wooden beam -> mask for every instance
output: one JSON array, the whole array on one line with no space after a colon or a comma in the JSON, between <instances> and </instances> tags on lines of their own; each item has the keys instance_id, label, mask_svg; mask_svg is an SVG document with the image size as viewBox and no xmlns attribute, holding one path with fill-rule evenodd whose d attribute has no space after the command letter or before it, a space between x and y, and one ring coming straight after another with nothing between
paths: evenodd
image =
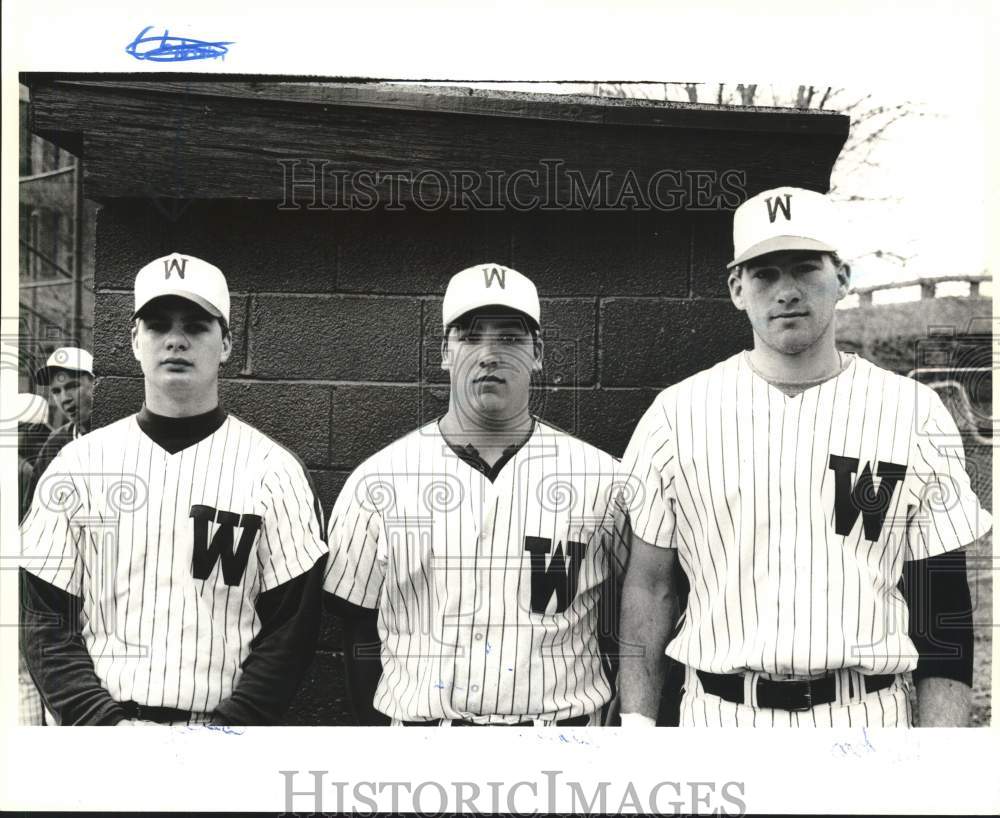
<instances>
[{"instance_id":1,"label":"wooden beam","mask_svg":"<svg viewBox=\"0 0 1000 818\"><path fill-rule=\"evenodd\" d=\"M134 75L101 75L93 79L78 79L64 75L35 74L24 77L33 89L53 83L106 92L135 91L145 95L180 96L191 98L222 99L355 108L369 108L522 119L535 119L603 125L614 124L686 129L835 135L847 137L850 118L830 111L771 108L763 106L734 106L635 99L500 91L453 86L425 86L378 82L363 83L297 79L292 81L219 80L218 75L164 74L154 81L135 80Z\"/></svg>"},{"instance_id":2,"label":"wooden beam","mask_svg":"<svg viewBox=\"0 0 1000 818\"><path fill-rule=\"evenodd\" d=\"M877 291L918 286L924 287L929 283L935 285L947 282L968 282L978 292L980 283L991 281L992 277L988 274L955 274L938 276L931 278L924 277L900 281L895 281L872 285L853 288L850 292L860 294L870 294Z\"/></svg>"},{"instance_id":3,"label":"wooden beam","mask_svg":"<svg viewBox=\"0 0 1000 818\"><path fill-rule=\"evenodd\" d=\"M210 199L247 198L283 201L293 178L308 179L319 166L330 194L338 174L404 174L402 183L385 176L362 183L383 202L395 193L403 203L432 201L439 174L445 174L450 196L440 206L454 203L458 173L473 172L479 176L467 193L501 207L517 206L525 190L534 190L552 202L568 202L577 188L564 170L576 173L586 186L608 173L612 197L625 183L629 173L642 191L656 190L679 209L732 209L742 197L793 179L797 185L826 191L830 172L846 136L845 117L721 110L716 106L610 106L515 99L471 98L364 87L274 83L224 83L45 81L32 82L32 124L35 131L80 138L86 165L86 196L93 199L122 198ZM719 205L719 179L724 172L739 173L735 200ZM699 172L711 189L714 174L716 199L696 202ZM424 172L421 189L410 181ZM680 197L669 195L676 186L684 190Z\"/></svg>"}]
</instances>

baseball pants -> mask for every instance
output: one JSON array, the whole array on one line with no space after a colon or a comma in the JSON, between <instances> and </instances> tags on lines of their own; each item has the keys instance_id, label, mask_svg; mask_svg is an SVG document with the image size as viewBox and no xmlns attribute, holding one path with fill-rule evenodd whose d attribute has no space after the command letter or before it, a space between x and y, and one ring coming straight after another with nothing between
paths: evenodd
<instances>
[{"instance_id":1,"label":"baseball pants","mask_svg":"<svg viewBox=\"0 0 1000 818\"><path fill-rule=\"evenodd\" d=\"M842 669L837 671L837 702L817 705L807 710L797 711L757 707L728 701L717 696L706 693L694 669L686 667L685 685L680 707L680 727L908 727L913 724L906 678L900 674L888 688L869 693L858 692L864 690L858 671ZM752 688L761 674L748 672L748 691ZM856 692L852 695L848 693L849 688ZM855 677L849 685L850 674Z\"/></svg>"}]
</instances>

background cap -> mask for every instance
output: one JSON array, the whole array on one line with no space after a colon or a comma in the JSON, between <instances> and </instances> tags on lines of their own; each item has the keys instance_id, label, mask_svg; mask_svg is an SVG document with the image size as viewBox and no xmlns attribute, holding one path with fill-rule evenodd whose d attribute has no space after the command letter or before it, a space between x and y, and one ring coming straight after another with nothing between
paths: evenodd
<instances>
[{"instance_id":1,"label":"background cap","mask_svg":"<svg viewBox=\"0 0 1000 818\"><path fill-rule=\"evenodd\" d=\"M731 268L767 253L783 250L800 250L836 253L841 241L841 227L836 207L828 197L817 192L793 187L781 187L760 193L744 202L734 213L733 232L734 258L726 267Z\"/></svg>"},{"instance_id":2,"label":"background cap","mask_svg":"<svg viewBox=\"0 0 1000 818\"><path fill-rule=\"evenodd\" d=\"M133 318L153 299L164 296L179 296L196 303L212 315L223 319L228 326L230 322L230 298L226 279L219 268L194 256L173 253L154 260L143 267L135 278L135 302Z\"/></svg>"},{"instance_id":3,"label":"background cap","mask_svg":"<svg viewBox=\"0 0 1000 818\"><path fill-rule=\"evenodd\" d=\"M53 374L59 370L76 371L94 375L93 368L93 358L90 352L80 348L70 347L59 347L49 357L45 365L37 370L35 374L35 382L39 385L48 385Z\"/></svg>"},{"instance_id":4,"label":"background cap","mask_svg":"<svg viewBox=\"0 0 1000 818\"><path fill-rule=\"evenodd\" d=\"M21 393L17 394L16 417L18 423L43 425L48 423L48 417L49 413L48 402L43 396L31 393Z\"/></svg>"},{"instance_id":5,"label":"background cap","mask_svg":"<svg viewBox=\"0 0 1000 818\"><path fill-rule=\"evenodd\" d=\"M449 282L444 298L442 309L443 326L446 327L466 313L486 306L501 306L514 309L530 317L536 325L540 325L540 306L536 287L529 279L516 270L497 264L487 263L468 268L454 275Z\"/></svg>"}]
</instances>

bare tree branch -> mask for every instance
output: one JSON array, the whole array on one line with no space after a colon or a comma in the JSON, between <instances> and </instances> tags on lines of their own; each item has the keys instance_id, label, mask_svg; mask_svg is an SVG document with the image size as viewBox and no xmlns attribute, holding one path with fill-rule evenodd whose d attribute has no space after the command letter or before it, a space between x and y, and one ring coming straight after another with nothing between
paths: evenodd
<instances>
[{"instance_id":1,"label":"bare tree branch","mask_svg":"<svg viewBox=\"0 0 1000 818\"><path fill-rule=\"evenodd\" d=\"M850 104L840 108L840 112L846 114L850 115L853 111L861 106L866 102L871 99L871 94L869 93Z\"/></svg>"}]
</instances>

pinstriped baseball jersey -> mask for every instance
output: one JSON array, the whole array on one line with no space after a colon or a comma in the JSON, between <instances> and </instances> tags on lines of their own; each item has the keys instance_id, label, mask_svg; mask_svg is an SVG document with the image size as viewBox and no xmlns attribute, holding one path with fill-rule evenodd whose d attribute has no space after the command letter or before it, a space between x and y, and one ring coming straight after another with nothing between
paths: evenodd
<instances>
[{"instance_id":1,"label":"pinstriped baseball jersey","mask_svg":"<svg viewBox=\"0 0 1000 818\"><path fill-rule=\"evenodd\" d=\"M233 691L260 625L254 605L258 595L306 572L326 551L321 513L302 466L290 452L231 414L214 434L171 455L143 433L133 415L67 444L41 478L31 510L21 526L22 566L42 579L83 599L81 631L101 682L115 700L209 713Z\"/></svg>"},{"instance_id":2,"label":"pinstriped baseball jersey","mask_svg":"<svg viewBox=\"0 0 1000 818\"><path fill-rule=\"evenodd\" d=\"M663 391L638 424L621 466L639 487L628 502L634 531L641 539L656 546L675 548L691 587L680 631L667 647L667 654L690 666L719 674L749 670L807 676L838 668L856 668L866 673L896 673L914 669L918 655L907 634L908 612L898 586L904 560L927 558L971 543L990 529L991 519L970 488L960 437L952 419L933 390L852 356L841 374L790 398L752 371L744 352Z\"/></svg>"},{"instance_id":3,"label":"pinstriped baseball jersey","mask_svg":"<svg viewBox=\"0 0 1000 818\"><path fill-rule=\"evenodd\" d=\"M330 559L324 589L355 604L377 609L384 671L373 704L390 718L419 721L439 718L510 722L526 718L568 718L598 711L612 694L602 663L596 630L601 585L621 556L615 545L623 540L608 506L615 493L616 461L606 453L538 420L529 438L492 480L456 455L443 438L436 422L423 426L374 455L357 468L338 497L329 524Z\"/></svg>"}]
</instances>

